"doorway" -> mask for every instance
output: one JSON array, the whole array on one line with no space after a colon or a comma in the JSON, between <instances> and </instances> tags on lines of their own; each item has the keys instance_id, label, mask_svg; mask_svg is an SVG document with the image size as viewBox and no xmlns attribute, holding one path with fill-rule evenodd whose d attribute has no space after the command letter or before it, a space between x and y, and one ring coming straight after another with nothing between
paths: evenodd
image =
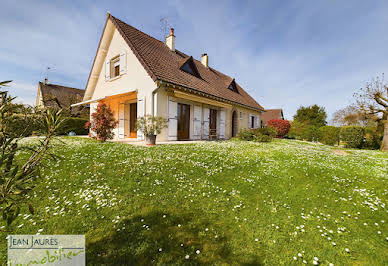
<instances>
[{"instance_id":1,"label":"doorway","mask_svg":"<svg viewBox=\"0 0 388 266\"><path fill-rule=\"evenodd\" d=\"M131 103L130 106L130 138L136 138L137 136L136 126L137 118L137 103Z\"/></svg>"},{"instance_id":2,"label":"doorway","mask_svg":"<svg viewBox=\"0 0 388 266\"><path fill-rule=\"evenodd\" d=\"M235 111L233 111L232 116L232 137L236 137L237 133L237 112Z\"/></svg>"},{"instance_id":3,"label":"doorway","mask_svg":"<svg viewBox=\"0 0 388 266\"><path fill-rule=\"evenodd\" d=\"M210 109L210 114L209 131L209 135L210 139L216 139L217 137L217 129L216 131L217 125L217 110L213 109Z\"/></svg>"},{"instance_id":4,"label":"doorway","mask_svg":"<svg viewBox=\"0 0 388 266\"><path fill-rule=\"evenodd\" d=\"M178 103L177 117L178 119L177 124L177 136L178 140L187 140L189 139L190 119L190 105Z\"/></svg>"}]
</instances>

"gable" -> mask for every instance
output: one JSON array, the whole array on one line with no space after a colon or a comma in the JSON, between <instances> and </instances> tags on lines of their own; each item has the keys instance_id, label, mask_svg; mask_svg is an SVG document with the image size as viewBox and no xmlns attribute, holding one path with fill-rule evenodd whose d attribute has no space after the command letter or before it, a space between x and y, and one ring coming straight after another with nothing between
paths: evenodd
<instances>
[{"instance_id":1,"label":"gable","mask_svg":"<svg viewBox=\"0 0 388 266\"><path fill-rule=\"evenodd\" d=\"M110 20L108 20L105 26L90 75L86 89L84 100L96 99L107 96L125 93L137 90L142 94L145 94L147 90L152 90L155 86L155 84L142 65L139 61L136 56L123 37ZM125 65L126 72L120 72L120 76L118 77L107 79L106 74L109 70L107 66L107 62L120 56L120 60L125 60L125 62L120 62Z\"/></svg>"},{"instance_id":2,"label":"gable","mask_svg":"<svg viewBox=\"0 0 388 266\"><path fill-rule=\"evenodd\" d=\"M198 70L193 61L193 59L194 58L190 57L188 59L184 61L184 62L180 68L181 70L194 76L198 78L202 78L201 77L198 71Z\"/></svg>"}]
</instances>

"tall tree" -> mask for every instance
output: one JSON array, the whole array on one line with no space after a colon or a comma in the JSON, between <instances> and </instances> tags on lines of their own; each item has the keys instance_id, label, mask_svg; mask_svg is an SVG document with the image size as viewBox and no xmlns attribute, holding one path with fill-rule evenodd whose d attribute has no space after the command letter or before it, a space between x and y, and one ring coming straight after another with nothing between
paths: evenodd
<instances>
[{"instance_id":1,"label":"tall tree","mask_svg":"<svg viewBox=\"0 0 388 266\"><path fill-rule=\"evenodd\" d=\"M360 126L367 126L370 124L376 122L372 119L375 117L368 115L361 111L360 110L356 105L350 105L346 107L341 109L340 109L335 112L334 111L333 117L331 121L332 124L338 126L353 126L351 125Z\"/></svg>"},{"instance_id":2,"label":"tall tree","mask_svg":"<svg viewBox=\"0 0 388 266\"><path fill-rule=\"evenodd\" d=\"M355 93L356 102L362 112L363 112L367 115L377 115L377 121L384 126L384 133L383 140L381 146L381 150L388 151L388 90L388 86L384 79L384 73L381 77L377 77L366 83L365 87L360 89L359 93Z\"/></svg>"},{"instance_id":3,"label":"tall tree","mask_svg":"<svg viewBox=\"0 0 388 266\"><path fill-rule=\"evenodd\" d=\"M325 110L324 107L321 107L315 104L315 105L310 106L306 107L301 106L297 111L297 112L294 116L294 121L296 121L308 125L306 126L311 126L320 127L326 125L326 121L327 115Z\"/></svg>"}]
</instances>

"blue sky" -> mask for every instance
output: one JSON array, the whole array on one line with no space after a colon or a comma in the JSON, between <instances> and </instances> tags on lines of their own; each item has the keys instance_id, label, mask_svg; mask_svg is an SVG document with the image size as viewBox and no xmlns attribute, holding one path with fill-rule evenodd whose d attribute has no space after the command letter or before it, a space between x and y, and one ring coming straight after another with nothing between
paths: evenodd
<instances>
[{"instance_id":1,"label":"blue sky","mask_svg":"<svg viewBox=\"0 0 388 266\"><path fill-rule=\"evenodd\" d=\"M265 108L283 108L286 118L292 118L299 106L318 104L325 107L329 115L350 103L354 92L372 78L384 72L388 74L388 1L330 1L179 1L175 0L151 1L54 1L2 0L0 22L0 80L14 79L10 92L22 102L31 104L35 102L38 81L44 79L47 66L52 68L48 74L50 82L84 89L102 31L107 11L137 28L161 40L160 18L166 18L175 29L176 48L198 59L205 51L209 56L209 65L233 77Z\"/></svg>"}]
</instances>

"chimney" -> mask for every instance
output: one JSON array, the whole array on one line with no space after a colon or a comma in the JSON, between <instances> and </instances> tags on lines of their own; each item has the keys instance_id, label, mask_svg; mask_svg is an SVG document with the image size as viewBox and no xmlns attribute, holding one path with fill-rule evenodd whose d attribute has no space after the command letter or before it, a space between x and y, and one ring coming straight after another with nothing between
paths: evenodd
<instances>
[{"instance_id":1,"label":"chimney","mask_svg":"<svg viewBox=\"0 0 388 266\"><path fill-rule=\"evenodd\" d=\"M48 82L48 78L45 78L44 80L44 84L48 85L46 84L50 83Z\"/></svg>"},{"instance_id":2,"label":"chimney","mask_svg":"<svg viewBox=\"0 0 388 266\"><path fill-rule=\"evenodd\" d=\"M166 38L166 44L170 49L171 51L175 51L175 40L174 29L172 28L170 29L170 33Z\"/></svg>"},{"instance_id":3,"label":"chimney","mask_svg":"<svg viewBox=\"0 0 388 266\"><path fill-rule=\"evenodd\" d=\"M201 55L201 62L207 69L208 67L208 55L205 53Z\"/></svg>"}]
</instances>

